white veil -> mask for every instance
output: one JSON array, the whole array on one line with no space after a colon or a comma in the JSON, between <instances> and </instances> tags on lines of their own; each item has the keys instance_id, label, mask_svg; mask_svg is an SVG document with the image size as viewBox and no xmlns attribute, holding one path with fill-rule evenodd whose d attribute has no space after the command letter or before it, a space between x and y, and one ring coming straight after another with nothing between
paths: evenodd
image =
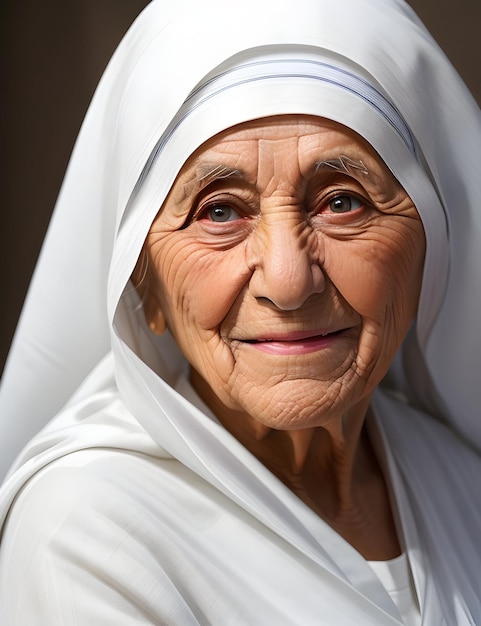
<instances>
[{"instance_id":1,"label":"white veil","mask_svg":"<svg viewBox=\"0 0 481 626\"><path fill-rule=\"evenodd\" d=\"M238 86L234 107L228 101L229 115L219 116L217 103L204 103L193 137L167 145L168 155L151 201L158 207L184 160L210 133L250 118L285 112L310 112L335 119L353 127L372 143L416 202L424 222L428 243L425 277L416 331L406 343L404 360L397 365L394 386L408 386L411 397L454 426L474 445L481 448L481 425L477 387L481 379L477 361L481 340L476 318L481 310L481 264L479 260L481 225L477 182L481 152L479 109L449 63L407 5L399 1L371 0L338 2L247 0L240 11L230 14L222 2L186 0L180 3L152 2L139 17L118 48L101 81L78 138L5 369L0 396L1 454L3 472L24 443L60 409L98 362L111 350L111 322L119 294L126 282L155 208L144 208L142 218L129 235L129 250L118 254L112 272L109 302L106 297L110 263L118 227L141 174L160 140L165 139L190 92L226 60L255 58L259 51L285 54L291 46L367 78L397 111L415 140L415 159L406 154L397 133L385 128L371 105L345 90L340 99L327 81L316 90L302 87L287 94L281 83Z\"/></svg>"},{"instance_id":2,"label":"white veil","mask_svg":"<svg viewBox=\"0 0 481 626\"><path fill-rule=\"evenodd\" d=\"M82 426L81 409L64 410L53 431L46 430L16 461L17 470L3 488L0 517L25 481L42 466L73 450L98 446L134 450L154 456L174 456L245 509L295 540L334 577L340 573L329 552L337 550L335 532L317 542L305 531L297 533L298 522L272 486L267 471L247 458L250 454L213 421L171 388L185 364L168 334L159 339L150 334L129 279L149 227L185 160L196 148L219 131L246 120L283 113L302 113L327 117L351 127L371 143L413 199L425 227L427 246L422 293L417 319L384 383L459 433L476 452L469 465L481 449L481 424L478 394L480 370L476 364L481 342L476 316L481 312L481 217L478 182L481 159L481 123L479 109L446 58L407 5L399 0L246 0L232 12L222 0L154 0L138 18L118 48L99 85L77 141L7 363L0 394L0 460L4 473L18 451L67 403L86 402L95 394L99 414L105 406L114 407L97 430ZM464 592L460 615L479 615L480 605L474 589L479 561L467 538L456 536L447 516L446 525L435 533L426 532L426 551L440 536L460 551L458 564L433 550L429 557L435 577L454 580ZM362 588L360 557L352 550L342 568L351 585L351 603L365 613L356 623L386 624L356 590ZM399 429L399 455L421 455L426 438L412 441L392 419L391 432ZM431 513L428 502L418 513L421 527ZM432 600L432 624L439 608ZM382 607L383 599L369 598Z\"/></svg>"}]
</instances>

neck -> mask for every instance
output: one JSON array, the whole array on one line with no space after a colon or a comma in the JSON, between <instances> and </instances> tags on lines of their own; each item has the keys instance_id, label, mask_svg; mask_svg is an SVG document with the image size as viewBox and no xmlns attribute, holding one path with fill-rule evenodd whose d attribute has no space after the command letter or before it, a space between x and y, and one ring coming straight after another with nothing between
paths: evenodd
<instances>
[{"instance_id":1,"label":"neck","mask_svg":"<svg viewBox=\"0 0 481 626\"><path fill-rule=\"evenodd\" d=\"M221 419L224 426L265 465L279 478L323 517L334 518L341 515L352 508L358 486L363 483L367 475L373 468L370 446L363 429L368 400L364 405L356 406L350 413L322 426L295 430L278 430L261 425L251 418Z\"/></svg>"},{"instance_id":2,"label":"neck","mask_svg":"<svg viewBox=\"0 0 481 626\"><path fill-rule=\"evenodd\" d=\"M365 398L343 415L335 417L321 426L295 430L277 430L261 423L248 414L230 410L208 392L206 382L193 372L191 378L193 386L228 431L233 435L275 475L324 520L367 558L373 560L385 560L398 555L400 551L392 516L385 482L364 426L370 398Z\"/></svg>"}]
</instances>

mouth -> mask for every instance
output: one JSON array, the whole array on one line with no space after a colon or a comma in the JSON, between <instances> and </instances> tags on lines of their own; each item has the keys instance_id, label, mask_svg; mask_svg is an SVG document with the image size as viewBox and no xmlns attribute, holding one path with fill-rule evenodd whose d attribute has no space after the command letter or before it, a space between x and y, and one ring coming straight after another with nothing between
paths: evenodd
<instances>
[{"instance_id":1,"label":"mouth","mask_svg":"<svg viewBox=\"0 0 481 626\"><path fill-rule=\"evenodd\" d=\"M253 340L244 340L245 343L262 352L277 355L295 355L306 354L324 349L331 346L346 334L349 329L327 330L293 332L284 334L260 337Z\"/></svg>"}]
</instances>

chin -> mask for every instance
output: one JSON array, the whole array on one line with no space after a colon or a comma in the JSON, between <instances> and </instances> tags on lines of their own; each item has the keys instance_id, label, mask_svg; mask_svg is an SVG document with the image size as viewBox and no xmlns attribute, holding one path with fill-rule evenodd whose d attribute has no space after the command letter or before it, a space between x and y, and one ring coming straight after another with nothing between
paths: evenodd
<instances>
[{"instance_id":1,"label":"chin","mask_svg":"<svg viewBox=\"0 0 481 626\"><path fill-rule=\"evenodd\" d=\"M273 388L265 390L257 390L256 397L252 397L254 393L244 394L239 398L242 412L246 413L259 423L267 427L279 430L298 430L306 428L322 427L343 416L350 408L358 403L360 399L359 394L353 390L350 394L340 380L333 383L326 389L325 384L317 381L309 381L307 385L304 381L284 381Z\"/></svg>"}]
</instances>

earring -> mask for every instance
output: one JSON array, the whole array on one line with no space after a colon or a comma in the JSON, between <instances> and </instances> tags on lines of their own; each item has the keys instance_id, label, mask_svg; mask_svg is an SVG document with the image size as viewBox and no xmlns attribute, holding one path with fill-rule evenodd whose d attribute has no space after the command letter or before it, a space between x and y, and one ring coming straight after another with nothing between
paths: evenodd
<instances>
[{"instance_id":1,"label":"earring","mask_svg":"<svg viewBox=\"0 0 481 626\"><path fill-rule=\"evenodd\" d=\"M151 302L150 306L145 307L145 316L148 321L148 325L151 331L155 334L159 336L165 332L167 327L165 318L162 311L159 307L155 302Z\"/></svg>"}]
</instances>

